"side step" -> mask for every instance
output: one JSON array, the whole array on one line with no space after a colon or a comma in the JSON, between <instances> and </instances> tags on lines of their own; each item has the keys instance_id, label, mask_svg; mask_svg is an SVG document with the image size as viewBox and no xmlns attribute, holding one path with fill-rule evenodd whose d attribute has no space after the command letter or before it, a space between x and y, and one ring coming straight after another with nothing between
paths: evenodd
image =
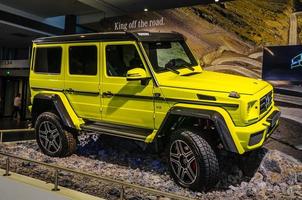
<instances>
[{"instance_id":1,"label":"side step","mask_svg":"<svg viewBox=\"0 0 302 200\"><path fill-rule=\"evenodd\" d=\"M81 129L84 131L94 132L98 134L104 134L119 137L131 139L141 141L145 141L146 137L151 134L154 131L150 129L139 128L127 126L113 124L98 122L88 122L83 125L82 124Z\"/></svg>"}]
</instances>

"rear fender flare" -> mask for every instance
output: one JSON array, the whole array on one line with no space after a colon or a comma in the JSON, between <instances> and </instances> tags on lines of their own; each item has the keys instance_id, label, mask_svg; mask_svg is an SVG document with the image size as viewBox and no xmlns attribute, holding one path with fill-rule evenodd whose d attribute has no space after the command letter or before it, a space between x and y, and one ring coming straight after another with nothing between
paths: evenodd
<instances>
[{"instance_id":1,"label":"rear fender flare","mask_svg":"<svg viewBox=\"0 0 302 200\"><path fill-rule=\"evenodd\" d=\"M31 110L33 124L35 124L35 122L39 114L40 114L47 111L55 110L61 119L64 126L71 129L80 129L80 125L83 123L82 119L77 117L77 116L73 110L66 97L63 93L57 94L59 93L40 93L36 95L35 95L33 99L32 112Z\"/></svg>"}]
</instances>

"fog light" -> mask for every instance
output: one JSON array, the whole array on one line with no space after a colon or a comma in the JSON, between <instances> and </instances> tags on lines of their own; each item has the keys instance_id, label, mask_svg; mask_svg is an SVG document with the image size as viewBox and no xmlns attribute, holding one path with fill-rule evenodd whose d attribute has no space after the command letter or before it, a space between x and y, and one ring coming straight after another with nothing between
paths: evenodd
<instances>
[{"instance_id":1,"label":"fog light","mask_svg":"<svg viewBox=\"0 0 302 200\"><path fill-rule=\"evenodd\" d=\"M261 132L258 132L254 134L253 133L250 137L249 143L249 146L252 146L257 144L262 140L264 131L259 131Z\"/></svg>"}]
</instances>

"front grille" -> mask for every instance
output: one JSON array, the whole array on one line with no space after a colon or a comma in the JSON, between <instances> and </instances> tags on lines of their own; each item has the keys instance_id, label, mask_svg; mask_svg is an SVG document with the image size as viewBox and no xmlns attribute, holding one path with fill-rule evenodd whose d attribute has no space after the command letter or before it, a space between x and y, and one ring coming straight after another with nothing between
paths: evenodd
<instances>
[{"instance_id":1,"label":"front grille","mask_svg":"<svg viewBox=\"0 0 302 200\"><path fill-rule=\"evenodd\" d=\"M267 111L270 107L272 103L272 93L273 95L272 91L262 97L260 100L260 114L262 114Z\"/></svg>"}]
</instances>

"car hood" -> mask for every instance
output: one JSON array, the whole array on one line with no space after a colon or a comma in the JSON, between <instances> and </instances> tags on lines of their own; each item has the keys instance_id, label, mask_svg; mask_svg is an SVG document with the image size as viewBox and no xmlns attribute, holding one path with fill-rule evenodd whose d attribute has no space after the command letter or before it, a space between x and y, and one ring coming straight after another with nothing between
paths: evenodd
<instances>
[{"instance_id":1,"label":"car hood","mask_svg":"<svg viewBox=\"0 0 302 200\"><path fill-rule=\"evenodd\" d=\"M209 91L218 92L226 92L228 93L234 91L238 92L240 94L246 94L251 95L256 93L266 87L268 83L264 81L240 76L232 75L221 73L207 71L203 71L198 74L183 74L179 75L173 74L172 76L170 71L169 74L171 75L165 75L161 74L158 78L159 84L164 87L171 87L189 89Z\"/></svg>"}]
</instances>

